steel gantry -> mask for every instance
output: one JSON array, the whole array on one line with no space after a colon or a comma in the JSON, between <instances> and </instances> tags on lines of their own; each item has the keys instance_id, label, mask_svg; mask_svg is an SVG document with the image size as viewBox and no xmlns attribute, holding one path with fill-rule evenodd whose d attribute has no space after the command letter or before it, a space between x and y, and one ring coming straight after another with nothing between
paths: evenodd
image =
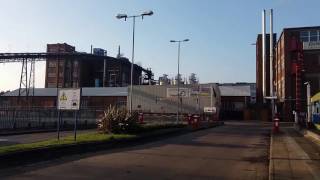
<instances>
[{"instance_id":1,"label":"steel gantry","mask_svg":"<svg viewBox=\"0 0 320 180\"><path fill-rule=\"evenodd\" d=\"M22 99L22 97L25 97L26 101L29 96L34 96L35 78L35 63L39 61L45 61L48 59L54 59L58 60L65 59L91 60L93 59L98 60L107 60L111 57L84 53L74 52L76 53L45 53L39 52L41 53L0 53L0 63L22 63L20 78L19 91L19 95L18 99L19 103ZM146 73L147 79L152 80L154 75L150 69L145 69L141 67L142 71ZM122 62L125 63L131 63L129 62Z\"/></svg>"},{"instance_id":2,"label":"steel gantry","mask_svg":"<svg viewBox=\"0 0 320 180\"><path fill-rule=\"evenodd\" d=\"M35 80L35 63L38 61L45 61L49 58L53 59L70 58L103 58L103 57L90 54L82 53L0 53L0 64L3 63L22 63L21 70L19 87L18 104L23 103L23 98L21 97L24 97L26 101L24 102L29 102L28 99L29 96L34 96Z\"/></svg>"}]
</instances>

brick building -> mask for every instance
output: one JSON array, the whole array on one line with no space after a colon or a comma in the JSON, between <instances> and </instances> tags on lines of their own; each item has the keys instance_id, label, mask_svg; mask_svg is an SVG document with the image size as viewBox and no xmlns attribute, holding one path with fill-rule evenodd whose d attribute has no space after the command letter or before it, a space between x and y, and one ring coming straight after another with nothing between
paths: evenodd
<instances>
[{"instance_id":1,"label":"brick building","mask_svg":"<svg viewBox=\"0 0 320 180\"><path fill-rule=\"evenodd\" d=\"M79 61L74 59L68 59L64 58L52 59L48 58L46 62L46 71L45 86L46 88L61 87L79 87L79 78L80 74L79 69ZM47 53L75 53L75 47L69 45L65 43L61 44L47 44ZM71 79L72 75L70 75L74 70L73 74L73 78Z\"/></svg>"},{"instance_id":2,"label":"brick building","mask_svg":"<svg viewBox=\"0 0 320 180\"><path fill-rule=\"evenodd\" d=\"M105 109L111 105L121 107L125 107L127 99L128 89L127 87L105 87L103 88L82 88L82 95L81 99L82 105L80 106L84 109L90 108ZM29 97L32 102L33 107L46 108L56 108L57 98L57 92L58 92L57 88L35 88L34 96ZM4 106L12 107L16 107L17 100L19 97L18 89L13 91L4 93L1 97ZM28 104L23 104L25 105L21 107L26 107Z\"/></svg>"},{"instance_id":3,"label":"brick building","mask_svg":"<svg viewBox=\"0 0 320 180\"><path fill-rule=\"evenodd\" d=\"M259 106L262 106L263 102L263 77L262 50L262 34L260 34L257 36L256 45L256 101ZM270 48L270 34L266 34L266 95L269 96L270 94ZM274 41L274 46L276 43L276 34L274 33L273 37Z\"/></svg>"},{"instance_id":4,"label":"brick building","mask_svg":"<svg viewBox=\"0 0 320 180\"><path fill-rule=\"evenodd\" d=\"M54 58L47 58L46 71L45 88L65 88L88 87L122 87L130 84L131 62L126 58L121 57L119 58L110 57L105 55L81 53L75 51L75 47L69 45L65 43L63 44L47 44L47 53L58 53L62 55L71 54L75 54L78 56L63 56ZM151 70L142 68L134 63L133 85L154 83Z\"/></svg>"},{"instance_id":5,"label":"brick building","mask_svg":"<svg viewBox=\"0 0 320 180\"><path fill-rule=\"evenodd\" d=\"M311 86L311 96L317 93L320 89L320 26L315 27L284 28L276 45L276 56L274 64L274 82L276 94L278 98L277 103L277 107L284 120L290 121L294 119L291 111L295 110L299 112L306 112L306 89L305 82L310 82Z\"/></svg>"}]
</instances>

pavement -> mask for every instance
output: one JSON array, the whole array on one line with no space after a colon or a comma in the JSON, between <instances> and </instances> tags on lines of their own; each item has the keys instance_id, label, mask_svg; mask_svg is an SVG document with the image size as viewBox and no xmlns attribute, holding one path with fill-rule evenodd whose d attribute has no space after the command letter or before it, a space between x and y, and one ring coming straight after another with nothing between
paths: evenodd
<instances>
[{"instance_id":1,"label":"pavement","mask_svg":"<svg viewBox=\"0 0 320 180\"><path fill-rule=\"evenodd\" d=\"M273 134L271 138L270 155L269 179L281 179L285 180L294 179L320 179L320 144L319 144L304 137L299 133L298 133L293 126L289 127L281 128L281 132L277 134Z\"/></svg>"},{"instance_id":2,"label":"pavement","mask_svg":"<svg viewBox=\"0 0 320 180\"><path fill-rule=\"evenodd\" d=\"M30 143L52 139L57 138L57 132L43 132L39 133L24 134L14 135L0 135L0 147L3 146L5 146L17 144ZM61 131L60 133L60 137L64 137L66 136L73 135L74 131ZM78 130L77 133L78 134L84 133L93 132L96 130L94 129L92 130Z\"/></svg>"},{"instance_id":3,"label":"pavement","mask_svg":"<svg viewBox=\"0 0 320 180\"><path fill-rule=\"evenodd\" d=\"M0 170L0 175L1 179L87 179L156 179L172 179L176 180L195 179L268 179L268 160L270 123L252 122L227 122L224 126L198 131L145 144L129 147L71 156L51 161L38 163L4 170Z\"/></svg>"}]
</instances>

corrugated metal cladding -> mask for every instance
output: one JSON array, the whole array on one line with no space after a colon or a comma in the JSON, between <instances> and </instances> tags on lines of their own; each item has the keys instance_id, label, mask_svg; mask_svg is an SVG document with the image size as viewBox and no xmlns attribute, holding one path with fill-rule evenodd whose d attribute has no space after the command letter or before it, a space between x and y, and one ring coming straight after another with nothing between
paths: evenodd
<instances>
[{"instance_id":1,"label":"corrugated metal cladding","mask_svg":"<svg viewBox=\"0 0 320 180\"><path fill-rule=\"evenodd\" d=\"M249 85L230 86L226 86L222 85L223 86L219 86L219 88L221 92L221 96L249 96L247 97L251 96L251 90Z\"/></svg>"},{"instance_id":2,"label":"corrugated metal cladding","mask_svg":"<svg viewBox=\"0 0 320 180\"><path fill-rule=\"evenodd\" d=\"M133 90L132 105L133 110L141 110L145 112L158 113L177 113L178 100L177 95L173 96L168 96L173 94L171 90L177 88L177 86L169 85L158 85L156 86L133 86ZM186 95L181 98L180 113L202 113L205 106L206 107L211 107L211 93L212 95L212 106L217 107L218 113L220 108L221 103L220 92L219 87L215 84L203 84L199 85L181 85L180 88L186 91ZM130 96L128 96L127 105L129 110L130 102ZM129 86L128 92L130 92L130 88ZM169 95L167 91L171 91ZM209 89L212 88L212 91Z\"/></svg>"}]
</instances>

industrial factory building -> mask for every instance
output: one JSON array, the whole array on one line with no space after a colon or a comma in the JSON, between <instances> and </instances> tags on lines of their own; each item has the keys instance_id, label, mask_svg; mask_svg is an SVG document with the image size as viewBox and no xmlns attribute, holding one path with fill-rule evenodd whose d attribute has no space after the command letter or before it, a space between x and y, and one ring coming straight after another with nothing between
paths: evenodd
<instances>
[{"instance_id":1,"label":"industrial factory building","mask_svg":"<svg viewBox=\"0 0 320 180\"><path fill-rule=\"evenodd\" d=\"M263 104L263 64L262 55L263 57L262 50L262 34L257 35L256 46L256 93L256 99L257 105L261 107ZM265 95L268 96L270 95L270 63L269 59L265 64L265 71L266 75L265 79L267 83L265 85ZM270 44L268 43L266 43L266 57L269 57L270 55ZM266 34L266 42L270 42L270 34ZM276 44L276 33L273 34L273 39L274 43L272 44ZM271 48L274 49L274 48L275 47Z\"/></svg>"},{"instance_id":2,"label":"industrial factory building","mask_svg":"<svg viewBox=\"0 0 320 180\"><path fill-rule=\"evenodd\" d=\"M88 87L123 87L130 84L131 62L126 58L119 56L117 58L106 56L106 51L99 48L93 48L93 54L81 53L78 57L72 56L48 57L46 61L46 71L45 88L65 88ZM150 69L145 69L138 65L134 64L133 75L133 85L146 84L153 84L154 82L152 73ZM63 44L47 44L47 54L55 53L62 54L80 54L74 50L76 48L65 43Z\"/></svg>"},{"instance_id":3,"label":"industrial factory building","mask_svg":"<svg viewBox=\"0 0 320 180\"><path fill-rule=\"evenodd\" d=\"M180 105L178 106L179 102L178 97L178 90L177 86L173 85L142 86L133 86L132 109L136 111L140 111L154 113L166 113L173 114L177 113L179 106L179 112L182 114L202 114L205 107L215 107L217 114L220 110L221 102L220 92L219 88L217 84L212 83L212 84L183 85L181 85L180 90ZM130 107L130 98L128 98L127 106Z\"/></svg>"},{"instance_id":4,"label":"industrial factory building","mask_svg":"<svg viewBox=\"0 0 320 180\"><path fill-rule=\"evenodd\" d=\"M319 92L320 88L320 26L316 26L313 27L284 28L278 40L274 45L273 49L273 71L272 78L274 94L277 98L275 102L277 110L279 113L282 120L289 121L293 121L293 111L298 112L302 119L304 118L307 107L306 100L307 102L306 83L309 82L311 86L311 96ZM263 74L262 63L262 48L261 35L258 35L256 47L257 45L257 67L256 71L257 79L257 103L263 104L262 79ZM270 95L270 71L269 67L270 65L269 54L266 54L266 82L265 97ZM266 53L270 52L269 45L269 35L266 33ZM267 104L270 100L266 100Z\"/></svg>"},{"instance_id":5,"label":"industrial factory building","mask_svg":"<svg viewBox=\"0 0 320 180\"><path fill-rule=\"evenodd\" d=\"M219 88L221 93L221 103L220 118L224 120L228 120L232 119L233 120L237 119L242 120L251 120L256 118L257 114L255 113L254 112L252 108L252 104L256 103L256 84L254 83L222 83L224 84L219 84Z\"/></svg>"},{"instance_id":6,"label":"industrial factory building","mask_svg":"<svg viewBox=\"0 0 320 180\"><path fill-rule=\"evenodd\" d=\"M140 111L150 113L175 114L177 111L178 103L177 90L177 86L171 85L151 85L145 86L133 86L133 100L132 102L134 111ZM180 89L180 104L179 111L183 114L193 113L194 114L202 114L205 107L215 107L217 112L220 110L221 100L219 87L215 84L204 84L200 85L182 85ZM130 100L130 96L128 96L128 91L131 87L93 87L91 88L82 88L81 109L97 109L104 110L110 105L118 107L129 108ZM58 88L36 88L34 92L34 96L29 96L27 101L32 101L32 107L51 108L55 108L56 106ZM19 89L5 93L2 97L3 103L2 105L10 107L16 107L16 102L18 102L19 94ZM23 107L27 107L27 103Z\"/></svg>"},{"instance_id":7,"label":"industrial factory building","mask_svg":"<svg viewBox=\"0 0 320 180\"><path fill-rule=\"evenodd\" d=\"M82 88L82 108L91 108L104 109L110 105L119 106L125 107L127 98L127 87L106 87L104 88ZM33 108L34 107L51 108L56 107L57 97L57 92L58 92L57 88L35 88L34 95L28 97L29 101L32 101ZM6 93L2 95L3 105L7 106L11 106L15 107L17 101L19 97L18 90L19 89ZM24 95L26 94L21 94Z\"/></svg>"},{"instance_id":8,"label":"industrial factory building","mask_svg":"<svg viewBox=\"0 0 320 180\"><path fill-rule=\"evenodd\" d=\"M311 96L316 94L320 89L320 26L314 27L284 28L276 45L276 57L274 65L274 79L275 91L278 98L277 103L277 107L285 120L293 120L293 115L292 111L294 110L300 113L305 114L307 107L307 100L306 87L305 83L309 82L311 86Z\"/></svg>"},{"instance_id":9,"label":"industrial factory building","mask_svg":"<svg viewBox=\"0 0 320 180\"><path fill-rule=\"evenodd\" d=\"M4 93L0 98L0 121L2 122L0 129L30 128L55 128L58 116L57 103L57 98L58 88L34 88L34 96L27 96L24 93L19 96L19 89L9 92ZM90 126L95 128L96 120L100 118L106 108L111 105L120 108L126 108L127 94L128 94L127 87L101 87L97 88L93 87L94 88L82 88L81 107L79 114L81 118L78 122L80 126L86 127ZM62 112L64 127L73 123L74 121L74 113L70 111ZM22 98L27 101L22 101L25 103L20 103Z\"/></svg>"}]
</instances>

